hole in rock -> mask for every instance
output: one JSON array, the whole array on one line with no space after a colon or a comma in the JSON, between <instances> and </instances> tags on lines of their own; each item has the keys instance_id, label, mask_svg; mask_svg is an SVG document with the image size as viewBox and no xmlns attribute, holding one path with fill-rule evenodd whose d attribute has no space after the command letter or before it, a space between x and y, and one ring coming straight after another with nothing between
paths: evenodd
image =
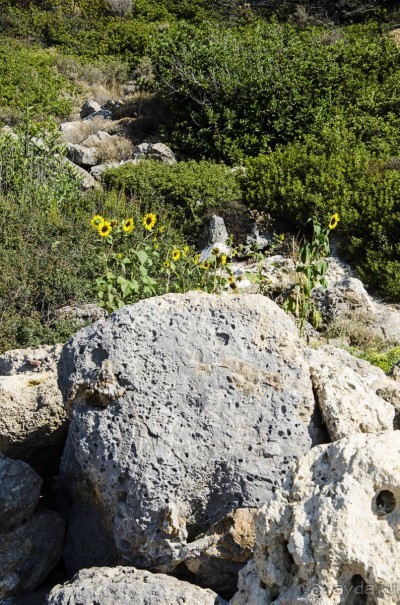
<instances>
[{"instance_id":1,"label":"hole in rock","mask_svg":"<svg viewBox=\"0 0 400 605\"><path fill-rule=\"evenodd\" d=\"M351 579L350 587L348 589L348 594L344 605L376 605L376 601L373 597L373 587L365 582L364 578L359 574L355 574Z\"/></svg>"},{"instance_id":2,"label":"hole in rock","mask_svg":"<svg viewBox=\"0 0 400 605\"><path fill-rule=\"evenodd\" d=\"M376 507L378 514L389 514L395 509L396 505L396 501L394 495L391 491L387 490L382 490L377 494L376 499Z\"/></svg>"}]
</instances>

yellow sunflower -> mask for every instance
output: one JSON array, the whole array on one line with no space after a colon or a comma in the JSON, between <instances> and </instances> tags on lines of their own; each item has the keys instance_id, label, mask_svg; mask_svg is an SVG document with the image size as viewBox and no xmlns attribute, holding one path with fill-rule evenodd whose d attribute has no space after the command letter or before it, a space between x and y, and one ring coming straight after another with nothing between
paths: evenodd
<instances>
[{"instance_id":1,"label":"yellow sunflower","mask_svg":"<svg viewBox=\"0 0 400 605\"><path fill-rule=\"evenodd\" d=\"M135 224L133 218L129 218L124 221L122 226L125 233L129 233L132 232L135 226Z\"/></svg>"},{"instance_id":2,"label":"yellow sunflower","mask_svg":"<svg viewBox=\"0 0 400 605\"><path fill-rule=\"evenodd\" d=\"M174 249L171 253L171 257L174 261L178 261L181 255L181 254L180 250L176 249Z\"/></svg>"},{"instance_id":3,"label":"yellow sunflower","mask_svg":"<svg viewBox=\"0 0 400 605\"><path fill-rule=\"evenodd\" d=\"M228 255L222 254L219 259L222 266L225 266L227 263L227 256Z\"/></svg>"},{"instance_id":4,"label":"yellow sunflower","mask_svg":"<svg viewBox=\"0 0 400 605\"><path fill-rule=\"evenodd\" d=\"M170 268L170 263L169 261L165 261L163 264L164 268L168 268L166 269Z\"/></svg>"},{"instance_id":5,"label":"yellow sunflower","mask_svg":"<svg viewBox=\"0 0 400 605\"><path fill-rule=\"evenodd\" d=\"M200 257L200 255L198 254L196 254L193 260L193 263L196 265L198 265Z\"/></svg>"},{"instance_id":6,"label":"yellow sunflower","mask_svg":"<svg viewBox=\"0 0 400 605\"><path fill-rule=\"evenodd\" d=\"M166 226L162 225L158 228L158 233L161 234L165 231L165 227Z\"/></svg>"},{"instance_id":7,"label":"yellow sunflower","mask_svg":"<svg viewBox=\"0 0 400 605\"><path fill-rule=\"evenodd\" d=\"M220 251L218 247L214 247L216 248L213 248L212 253L214 256L218 256L220 255Z\"/></svg>"},{"instance_id":8,"label":"yellow sunflower","mask_svg":"<svg viewBox=\"0 0 400 605\"><path fill-rule=\"evenodd\" d=\"M111 223L107 221L104 221L98 229L98 234L102 237L106 237L111 233L112 229Z\"/></svg>"},{"instance_id":9,"label":"yellow sunflower","mask_svg":"<svg viewBox=\"0 0 400 605\"><path fill-rule=\"evenodd\" d=\"M206 261L207 262L203 262L202 265L201 265L204 270L208 271L210 268L210 263Z\"/></svg>"},{"instance_id":10,"label":"yellow sunflower","mask_svg":"<svg viewBox=\"0 0 400 605\"><path fill-rule=\"evenodd\" d=\"M182 254L185 258L186 256L190 250L190 247L186 245L186 247L185 245L182 251Z\"/></svg>"},{"instance_id":11,"label":"yellow sunflower","mask_svg":"<svg viewBox=\"0 0 400 605\"><path fill-rule=\"evenodd\" d=\"M329 229L335 229L340 219L338 214L336 213L335 213L331 216L329 224Z\"/></svg>"},{"instance_id":12,"label":"yellow sunflower","mask_svg":"<svg viewBox=\"0 0 400 605\"><path fill-rule=\"evenodd\" d=\"M90 225L93 226L91 227L97 230L104 224L105 220L101 215L94 215L90 221Z\"/></svg>"},{"instance_id":13,"label":"yellow sunflower","mask_svg":"<svg viewBox=\"0 0 400 605\"><path fill-rule=\"evenodd\" d=\"M234 279L233 275L229 275L227 279L227 283L231 284L234 283L235 279Z\"/></svg>"},{"instance_id":14,"label":"yellow sunflower","mask_svg":"<svg viewBox=\"0 0 400 605\"><path fill-rule=\"evenodd\" d=\"M154 227L156 223L156 215L153 213L147 213L143 218L143 225L146 230L151 231Z\"/></svg>"}]
</instances>

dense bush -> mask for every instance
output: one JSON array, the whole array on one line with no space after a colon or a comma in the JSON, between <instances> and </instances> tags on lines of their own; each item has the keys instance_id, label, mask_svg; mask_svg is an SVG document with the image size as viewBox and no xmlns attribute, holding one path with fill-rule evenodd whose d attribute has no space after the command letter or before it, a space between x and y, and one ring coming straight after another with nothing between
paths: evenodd
<instances>
[{"instance_id":1,"label":"dense bush","mask_svg":"<svg viewBox=\"0 0 400 605\"><path fill-rule=\"evenodd\" d=\"M338 211L341 219L338 235L342 241L344 254L355 263L367 284L381 290L392 299L400 299L400 161L392 158L387 160L379 159L371 153L365 144L358 142L356 136L339 123L325 126L319 135L309 135L302 141L278 149L273 153L248 160L246 175L243 182L246 200L250 205L267 212L276 220L294 228L305 223L306 219L314 214L323 217Z\"/></svg>"},{"instance_id":2,"label":"dense bush","mask_svg":"<svg viewBox=\"0 0 400 605\"><path fill-rule=\"evenodd\" d=\"M143 20L129 19L116 15L111 14L108 3L104 0L93 4L81 2L79 7L74 3L67 0L52 3L36 5L32 3L26 7L18 6L4 0L0 0L0 28L5 33L23 40L28 40L48 46L57 48L65 54L88 58L94 60L107 57L122 58L125 62L135 64L144 53L151 32L156 26Z\"/></svg>"},{"instance_id":3,"label":"dense bush","mask_svg":"<svg viewBox=\"0 0 400 605\"><path fill-rule=\"evenodd\" d=\"M345 113L348 124L367 140L383 139L388 131L398 140L399 116L396 84L400 71L400 54L390 38L382 35L377 25L357 26L340 29L310 28L302 32L287 23L254 21L247 25L228 28L214 23L206 23L199 27L181 24L158 34L153 40L152 51L158 89L166 100L170 117L168 136L174 146L192 157L212 157L236 163L245 157L274 149L277 144L285 144L314 129L337 113Z\"/></svg>"},{"instance_id":4,"label":"dense bush","mask_svg":"<svg viewBox=\"0 0 400 605\"><path fill-rule=\"evenodd\" d=\"M214 211L226 216L238 213L238 207L241 197L241 192L236 175L226 166L205 161L198 163L194 161L180 162L172 166L149 160L145 160L136 165L128 164L121 167L108 171L105 176L105 181L107 185L123 191L128 195L157 210L163 209L173 213L177 222L187 236L195 237L207 216L211 215Z\"/></svg>"},{"instance_id":5,"label":"dense bush","mask_svg":"<svg viewBox=\"0 0 400 605\"><path fill-rule=\"evenodd\" d=\"M94 269L95 258L87 225L92 209L92 203L82 198L76 181L66 170L61 159L52 157L56 148L38 147L20 131L18 139L8 136L0 136L0 265L1 269L0 294L0 350L63 340L71 333L73 326L55 321L54 313L56 309L67 304L78 303L87 300L91 292L90 278Z\"/></svg>"},{"instance_id":6,"label":"dense bush","mask_svg":"<svg viewBox=\"0 0 400 605\"><path fill-rule=\"evenodd\" d=\"M67 115L71 108L72 87L68 79L58 72L56 68L56 55L50 51L39 48L21 44L16 41L5 38L0 38L0 118L10 116L17 120L28 111L38 119L46 118L50 115L61 117Z\"/></svg>"}]
</instances>

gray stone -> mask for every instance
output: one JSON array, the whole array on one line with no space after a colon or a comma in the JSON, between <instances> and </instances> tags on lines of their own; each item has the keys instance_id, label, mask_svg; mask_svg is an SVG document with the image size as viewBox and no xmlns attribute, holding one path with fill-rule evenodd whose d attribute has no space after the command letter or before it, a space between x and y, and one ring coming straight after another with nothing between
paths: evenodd
<instances>
[{"instance_id":1,"label":"gray stone","mask_svg":"<svg viewBox=\"0 0 400 605\"><path fill-rule=\"evenodd\" d=\"M121 161L123 162L111 162L97 165L91 168L90 173L93 178L97 181L101 181L102 176L106 170L118 167L122 165L127 162Z\"/></svg>"},{"instance_id":2,"label":"gray stone","mask_svg":"<svg viewBox=\"0 0 400 605\"><path fill-rule=\"evenodd\" d=\"M97 151L97 147L84 147L86 146L71 143L67 143L67 157L70 161L79 166L95 166L98 162Z\"/></svg>"},{"instance_id":3,"label":"gray stone","mask_svg":"<svg viewBox=\"0 0 400 605\"><path fill-rule=\"evenodd\" d=\"M22 592L30 592L39 586L59 560L62 552L63 539L65 528L64 522L60 514L40 507L28 521L4 532L0 532L0 599L4 599Z\"/></svg>"},{"instance_id":4,"label":"gray stone","mask_svg":"<svg viewBox=\"0 0 400 605\"><path fill-rule=\"evenodd\" d=\"M41 479L29 465L19 460L12 460L0 454L0 535L14 526L22 523L27 520L31 516L39 501L42 483Z\"/></svg>"},{"instance_id":5,"label":"gray stone","mask_svg":"<svg viewBox=\"0 0 400 605\"><path fill-rule=\"evenodd\" d=\"M0 376L12 376L28 372L39 372L43 371L48 372L57 370L57 366L63 345L55 345L43 346L39 348L16 349L8 351L0 356Z\"/></svg>"},{"instance_id":6,"label":"gray stone","mask_svg":"<svg viewBox=\"0 0 400 605\"><path fill-rule=\"evenodd\" d=\"M10 351L0 357L0 393L0 452L8 456L28 460L35 459L39 462L42 457L49 450L55 451L62 447L66 436L67 428L67 415L57 383L57 366L61 345L37 349L31 349Z\"/></svg>"},{"instance_id":7,"label":"gray stone","mask_svg":"<svg viewBox=\"0 0 400 605\"><path fill-rule=\"evenodd\" d=\"M153 574L147 571L124 567L102 568L85 569L81 571L68 583L54 587L48 596L46 605L89 605L93 604L108 605L228 605L216 593L163 574Z\"/></svg>"},{"instance_id":8,"label":"gray stone","mask_svg":"<svg viewBox=\"0 0 400 605\"><path fill-rule=\"evenodd\" d=\"M269 498L282 481L292 460L323 439L318 420L314 417L315 402L303 345L290 318L270 300L262 296L214 296L196 292L148 299L121 309L108 318L77 333L64 347L60 363L59 383L71 414L71 426L61 468L64 480L76 504L92 508L103 521L104 531L90 534L83 519L72 518L75 532L86 533L87 543L114 543L120 562L169 572L185 559L185 547L230 512L241 507L256 507ZM69 552L67 563L70 569L75 569L73 553Z\"/></svg>"},{"instance_id":9,"label":"gray stone","mask_svg":"<svg viewBox=\"0 0 400 605\"><path fill-rule=\"evenodd\" d=\"M151 147L151 143L142 143L134 147L132 157L135 159L140 159L144 158L148 154Z\"/></svg>"},{"instance_id":10,"label":"gray stone","mask_svg":"<svg viewBox=\"0 0 400 605\"><path fill-rule=\"evenodd\" d=\"M260 233L258 226L254 223L251 233L247 236L246 241L247 246L250 246L253 250L254 248L257 250L262 251L268 248L269 245L272 240L271 234L267 233Z\"/></svg>"},{"instance_id":11,"label":"gray stone","mask_svg":"<svg viewBox=\"0 0 400 605\"><path fill-rule=\"evenodd\" d=\"M362 360L358 360L345 351L326 346L310 351L310 367L313 384L323 420L326 424L330 436L333 441L350 435L357 432L370 433L393 429L396 409L392 403L396 404L394 397L397 389L397 406L400 410L400 387L384 375L381 370Z\"/></svg>"},{"instance_id":12,"label":"gray stone","mask_svg":"<svg viewBox=\"0 0 400 605\"><path fill-rule=\"evenodd\" d=\"M230 605L354 605L358 604L397 605L400 574L398 563L400 555L400 474L399 469L400 447L400 434L397 430L375 434L357 434L331 444L314 448L295 463L292 476L288 475L286 486L256 515L256 543L254 559L240 572L239 588Z\"/></svg>"},{"instance_id":13,"label":"gray stone","mask_svg":"<svg viewBox=\"0 0 400 605\"><path fill-rule=\"evenodd\" d=\"M141 159L147 157L154 160L160 161L167 164L174 164L177 162L175 156L169 147L162 143L150 144L152 143L143 143L134 147L132 157L135 159Z\"/></svg>"},{"instance_id":14,"label":"gray stone","mask_svg":"<svg viewBox=\"0 0 400 605\"><path fill-rule=\"evenodd\" d=\"M162 143L157 143L152 145L148 153L149 158L160 161L166 164L173 164L177 163L175 156L169 147Z\"/></svg>"},{"instance_id":15,"label":"gray stone","mask_svg":"<svg viewBox=\"0 0 400 605\"><path fill-rule=\"evenodd\" d=\"M96 101L92 100L86 100L82 106L80 113L80 118L83 119L91 115L92 114L101 110L101 106Z\"/></svg>"},{"instance_id":16,"label":"gray stone","mask_svg":"<svg viewBox=\"0 0 400 605\"><path fill-rule=\"evenodd\" d=\"M101 110L92 113L83 119L84 122L91 121L97 119L101 119L108 120L112 119L112 115L110 111L103 109L99 109Z\"/></svg>"},{"instance_id":17,"label":"gray stone","mask_svg":"<svg viewBox=\"0 0 400 605\"><path fill-rule=\"evenodd\" d=\"M205 228L201 238L201 242L200 244L201 248L204 248L218 244L226 245L229 237L225 224L224 220L221 216L213 215L210 219L209 224Z\"/></svg>"},{"instance_id":18,"label":"gray stone","mask_svg":"<svg viewBox=\"0 0 400 605\"><path fill-rule=\"evenodd\" d=\"M57 321L64 320L72 321L81 327L87 323L100 320L106 318L106 313L104 309L94 304L89 303L78 306L73 306L69 305L58 309L55 313L55 318Z\"/></svg>"}]
</instances>

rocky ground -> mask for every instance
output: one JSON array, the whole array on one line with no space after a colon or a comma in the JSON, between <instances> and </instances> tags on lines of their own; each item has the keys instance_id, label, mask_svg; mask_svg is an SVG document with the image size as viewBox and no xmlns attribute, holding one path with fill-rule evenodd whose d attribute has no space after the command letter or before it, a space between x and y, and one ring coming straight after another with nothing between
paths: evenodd
<instances>
[{"instance_id":1,"label":"rocky ground","mask_svg":"<svg viewBox=\"0 0 400 605\"><path fill-rule=\"evenodd\" d=\"M368 363L330 345L308 347L290 318L276 303L261 294L213 295L196 292L144 300L83 328L64 346L8 352L0 358L0 476L0 598L2 603L38 604L177 603L286 604L399 603L398 595L387 595L397 576L399 505L400 493L398 473L400 382ZM346 281L366 295L355 278L345 277L333 263L334 284ZM336 289L338 306L344 305L346 289ZM398 310L389 307L384 313L390 318ZM377 315L383 307L371 301Z\"/></svg>"}]
</instances>

